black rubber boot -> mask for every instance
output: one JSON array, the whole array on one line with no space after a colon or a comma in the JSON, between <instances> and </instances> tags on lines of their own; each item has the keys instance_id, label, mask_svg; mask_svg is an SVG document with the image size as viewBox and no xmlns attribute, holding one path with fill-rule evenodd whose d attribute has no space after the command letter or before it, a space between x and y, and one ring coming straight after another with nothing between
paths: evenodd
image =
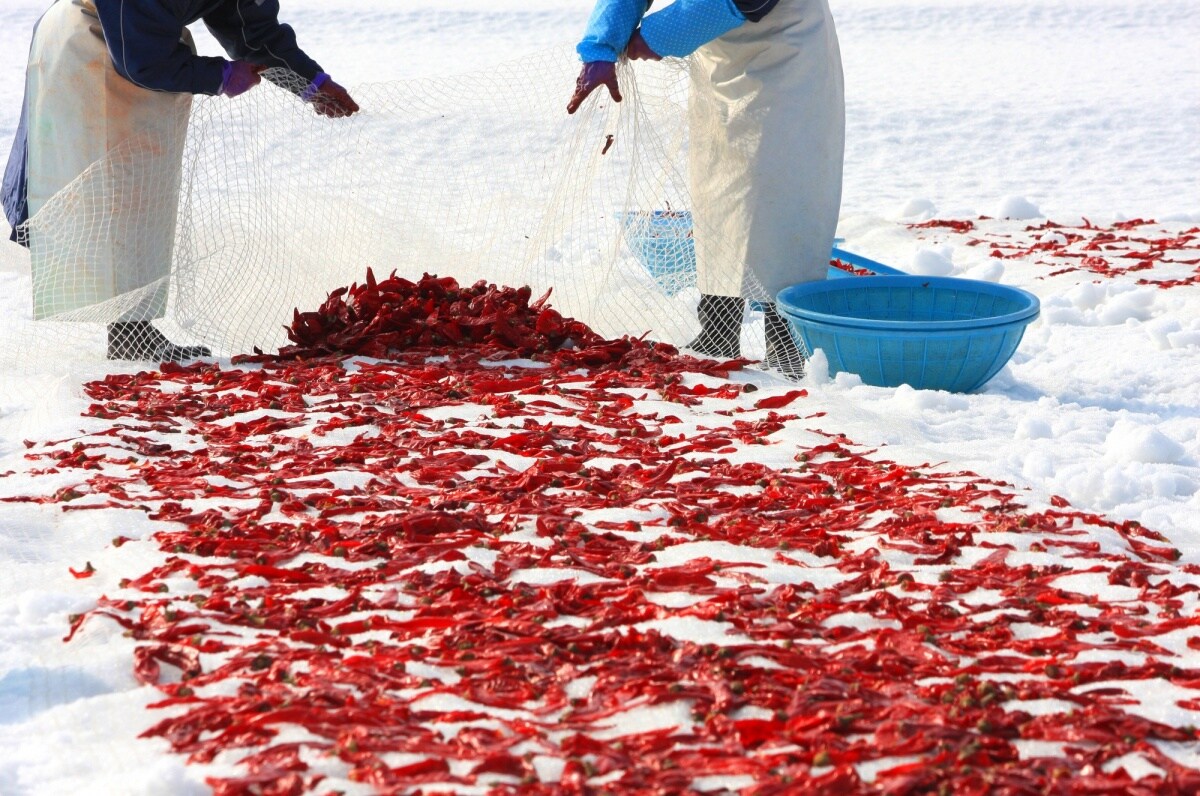
<instances>
[{"instance_id":1,"label":"black rubber boot","mask_svg":"<svg viewBox=\"0 0 1200 796\"><path fill-rule=\"evenodd\" d=\"M116 322L108 325L108 342L107 357L111 360L149 361L160 362L179 362L211 356L211 350L203 346L180 346L173 343L147 320L135 322Z\"/></svg>"},{"instance_id":2,"label":"black rubber boot","mask_svg":"<svg viewBox=\"0 0 1200 796\"><path fill-rule=\"evenodd\" d=\"M794 339L786 321L776 310L774 304L766 304L764 310L764 321L766 345L766 365L770 368L781 372L790 379L797 380L803 378L806 357Z\"/></svg>"},{"instance_id":3,"label":"black rubber boot","mask_svg":"<svg viewBox=\"0 0 1200 796\"><path fill-rule=\"evenodd\" d=\"M687 348L710 357L723 358L734 358L740 356L740 337L744 304L744 299L737 297L702 294L698 309L698 315L701 325L701 333L688 344Z\"/></svg>"}]
</instances>

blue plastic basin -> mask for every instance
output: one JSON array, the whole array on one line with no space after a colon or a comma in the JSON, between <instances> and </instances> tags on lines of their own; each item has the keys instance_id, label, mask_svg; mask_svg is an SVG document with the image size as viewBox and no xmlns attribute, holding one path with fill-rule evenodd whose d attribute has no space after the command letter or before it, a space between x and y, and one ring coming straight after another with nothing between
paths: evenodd
<instances>
[{"instance_id":1,"label":"blue plastic basin","mask_svg":"<svg viewBox=\"0 0 1200 796\"><path fill-rule=\"evenodd\" d=\"M1026 291L982 281L943 277L889 275L806 283L785 288L777 297L777 309L789 321L793 334L809 351L824 350L832 372L857 373L867 385L892 387L907 383L915 388L967 392L980 388L1006 364L1018 347L1027 326L1040 314L1040 300Z\"/></svg>"},{"instance_id":2,"label":"blue plastic basin","mask_svg":"<svg viewBox=\"0 0 1200 796\"><path fill-rule=\"evenodd\" d=\"M629 212L621 216L623 233L627 244L659 288L668 296L673 296L687 288L697 286L697 275L694 242L692 235L692 214L687 211L658 210Z\"/></svg>"}]
</instances>

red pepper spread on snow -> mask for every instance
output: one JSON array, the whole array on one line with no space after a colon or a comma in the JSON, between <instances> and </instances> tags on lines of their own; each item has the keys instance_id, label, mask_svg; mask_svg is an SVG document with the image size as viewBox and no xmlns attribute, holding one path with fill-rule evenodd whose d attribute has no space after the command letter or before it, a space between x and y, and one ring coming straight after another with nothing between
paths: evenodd
<instances>
[{"instance_id":1,"label":"red pepper spread on snow","mask_svg":"<svg viewBox=\"0 0 1200 796\"><path fill-rule=\"evenodd\" d=\"M296 315L289 349L223 366L205 364L107 378L87 385L91 416L112 421L107 431L36 447L29 453L53 472L79 471L79 485L39 500L77 511L117 507L145 513L159 526L152 539L162 564L126 578L71 628L101 616L116 622L137 640L133 672L162 692L161 719L145 732L194 762L235 761L241 773L209 779L217 794L335 792L337 779L366 783L381 793L450 793L472 785L491 793L678 793L708 787L754 793L1197 793L1200 773L1175 759L1198 742L1195 729L1138 711L1144 688L1170 692L1184 711L1200 711L1198 572L1146 527L1074 511L1061 499L1039 510L1023 506L1013 488L963 472L897 463L822 429L803 389L752 397L725 378L732 368L638 340L607 341L522 291L428 277L419 282L368 280L333 294L318 312ZM1120 761L1138 756L1149 773L1136 782Z\"/></svg>"}]
</instances>

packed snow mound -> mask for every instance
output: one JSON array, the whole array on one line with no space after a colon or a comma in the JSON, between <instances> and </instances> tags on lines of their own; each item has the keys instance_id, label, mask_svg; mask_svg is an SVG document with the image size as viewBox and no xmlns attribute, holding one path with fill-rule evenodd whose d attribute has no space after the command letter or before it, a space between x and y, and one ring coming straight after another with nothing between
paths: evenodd
<instances>
[{"instance_id":1,"label":"packed snow mound","mask_svg":"<svg viewBox=\"0 0 1200 796\"><path fill-rule=\"evenodd\" d=\"M951 276L955 271L955 266L952 260L953 252L953 246L940 246L936 247L923 247L916 252L910 266L910 273L926 276Z\"/></svg>"},{"instance_id":2,"label":"packed snow mound","mask_svg":"<svg viewBox=\"0 0 1200 796\"><path fill-rule=\"evenodd\" d=\"M1158 292L1153 288L1122 284L1088 282L1080 284L1060 295L1042 301L1042 317L1049 323L1086 326L1110 326L1121 325L1131 321L1147 321L1153 317Z\"/></svg>"},{"instance_id":3,"label":"packed snow mound","mask_svg":"<svg viewBox=\"0 0 1200 796\"><path fill-rule=\"evenodd\" d=\"M1157 318L1145 324L1143 329L1158 350L1167 350L1200 347L1200 320L1192 320L1186 326L1177 318L1165 317L1167 318Z\"/></svg>"},{"instance_id":4,"label":"packed snow mound","mask_svg":"<svg viewBox=\"0 0 1200 796\"><path fill-rule=\"evenodd\" d=\"M1029 220L1043 218L1045 214L1033 203L1022 196L1008 196L1001 200L996 215L1000 218L1018 220Z\"/></svg>"},{"instance_id":5,"label":"packed snow mound","mask_svg":"<svg viewBox=\"0 0 1200 796\"><path fill-rule=\"evenodd\" d=\"M937 213L937 207L930 199L924 198L915 198L910 200L901 207L898 214L901 218L908 219L926 220L934 217Z\"/></svg>"},{"instance_id":6,"label":"packed snow mound","mask_svg":"<svg viewBox=\"0 0 1200 796\"><path fill-rule=\"evenodd\" d=\"M1128 419L1119 419L1105 441L1106 453L1110 459L1151 464L1172 464L1180 462L1187 454L1184 447L1153 426L1147 426Z\"/></svg>"},{"instance_id":7,"label":"packed snow mound","mask_svg":"<svg viewBox=\"0 0 1200 796\"><path fill-rule=\"evenodd\" d=\"M1004 276L1006 270L1003 261L992 259L984 263L970 268L962 274L967 278L994 283L1000 283Z\"/></svg>"}]
</instances>

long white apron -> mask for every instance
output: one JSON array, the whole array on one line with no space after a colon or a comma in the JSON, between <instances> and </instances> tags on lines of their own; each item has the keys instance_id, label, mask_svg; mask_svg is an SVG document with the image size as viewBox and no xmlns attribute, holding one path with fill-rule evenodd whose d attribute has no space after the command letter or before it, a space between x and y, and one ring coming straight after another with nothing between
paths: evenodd
<instances>
[{"instance_id":1,"label":"long white apron","mask_svg":"<svg viewBox=\"0 0 1200 796\"><path fill-rule=\"evenodd\" d=\"M761 22L744 24L701 48L693 60L689 114L690 142L689 161L699 285L701 293L772 300L786 285L825 278L840 209L845 131L844 86L840 50L827 0L782 0Z\"/></svg>"},{"instance_id":2,"label":"long white apron","mask_svg":"<svg viewBox=\"0 0 1200 796\"><path fill-rule=\"evenodd\" d=\"M58 0L42 18L33 39L26 85L29 117L28 173L29 229L36 320L108 302L95 320L150 320L164 314L174 241L183 150L192 95L153 91L135 85L116 73L103 39L90 29L99 24L71 0Z\"/></svg>"}]
</instances>

